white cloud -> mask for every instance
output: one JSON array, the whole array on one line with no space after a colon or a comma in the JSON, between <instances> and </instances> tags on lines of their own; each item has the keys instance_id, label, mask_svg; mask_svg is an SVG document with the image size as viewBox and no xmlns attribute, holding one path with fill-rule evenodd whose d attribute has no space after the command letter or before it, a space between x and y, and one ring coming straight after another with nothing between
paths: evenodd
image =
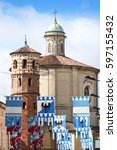
<instances>
[{"instance_id":1,"label":"white cloud","mask_svg":"<svg viewBox=\"0 0 117 150\"><path fill-rule=\"evenodd\" d=\"M9 53L20 47L24 44L24 36L26 33L29 46L35 49L45 55L45 40L43 36L48 27L53 21L53 16L51 15L38 12L33 8L31 7L27 7L17 8L7 3L0 2L0 56L0 67L1 65L0 71L4 72L8 72L8 71L10 67L10 57ZM73 16L69 17L69 21L66 16L59 16L58 19L58 23L60 23L64 29L66 33L67 37L66 42L66 55L77 60L99 68L99 20L97 20L93 18L77 18ZM0 73L0 97L2 101L2 95L9 95L10 93L10 75L8 74Z\"/></svg>"},{"instance_id":2,"label":"white cloud","mask_svg":"<svg viewBox=\"0 0 117 150\"><path fill-rule=\"evenodd\" d=\"M100 46L99 45L99 21L94 19L84 18L78 18L76 19L71 21L71 19L67 24L67 28L66 28L68 36L67 44L66 47L67 47L66 50L67 54L75 59L88 64L92 66L100 68L99 67L99 50Z\"/></svg>"},{"instance_id":3,"label":"white cloud","mask_svg":"<svg viewBox=\"0 0 117 150\"><path fill-rule=\"evenodd\" d=\"M10 67L10 60L8 52L10 51L3 49L0 48L0 101L5 101L5 96L9 95L11 90L11 89L10 85L11 87L11 83L10 80L11 82L10 78L11 76L9 71L8 71Z\"/></svg>"}]
</instances>

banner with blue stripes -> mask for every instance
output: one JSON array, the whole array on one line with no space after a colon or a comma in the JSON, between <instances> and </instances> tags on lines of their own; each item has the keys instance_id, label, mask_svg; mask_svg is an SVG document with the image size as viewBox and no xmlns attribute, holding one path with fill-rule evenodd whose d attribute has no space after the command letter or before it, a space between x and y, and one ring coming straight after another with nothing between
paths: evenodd
<instances>
[{"instance_id":1,"label":"banner with blue stripes","mask_svg":"<svg viewBox=\"0 0 117 150\"><path fill-rule=\"evenodd\" d=\"M90 125L90 110L89 112L90 108L89 101L89 96L76 96L72 97L73 115L73 123L76 130L76 137L77 139L79 135L80 137L82 148L83 149L89 148L87 149L92 150L93 150L93 139L91 130Z\"/></svg>"}]
</instances>

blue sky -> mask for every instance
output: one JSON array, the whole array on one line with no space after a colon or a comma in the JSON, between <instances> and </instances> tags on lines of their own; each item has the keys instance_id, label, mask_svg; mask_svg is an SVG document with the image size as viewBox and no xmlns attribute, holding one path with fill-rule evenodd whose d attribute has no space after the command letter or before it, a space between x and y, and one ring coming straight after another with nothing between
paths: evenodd
<instances>
[{"instance_id":1,"label":"blue sky","mask_svg":"<svg viewBox=\"0 0 117 150\"><path fill-rule=\"evenodd\" d=\"M14 5L15 6L19 7L30 6L34 7L37 11L50 13L54 11L52 10L55 9L60 13L64 13L69 14L71 15L76 13L81 15L99 16L100 8L100 0L2 0L2 1L10 3Z\"/></svg>"},{"instance_id":2,"label":"blue sky","mask_svg":"<svg viewBox=\"0 0 117 150\"><path fill-rule=\"evenodd\" d=\"M69 0L1 0L0 3L0 67L0 100L4 101L4 95L10 95L11 91L11 76L9 71L8 71L11 66L11 62L10 53L24 45L24 36L26 33L27 37L28 45L32 48L38 51L43 55L47 54L46 53L46 46L44 36L44 34L49 26L53 23L54 17L53 12L55 9L58 11L57 16L57 21L63 28L65 32L67 37L65 43L65 52L66 56L71 57L71 58L81 62L92 66L100 69L100 37L99 39L100 33L100 13L99 0L73 0L75 1Z\"/></svg>"}]
</instances>

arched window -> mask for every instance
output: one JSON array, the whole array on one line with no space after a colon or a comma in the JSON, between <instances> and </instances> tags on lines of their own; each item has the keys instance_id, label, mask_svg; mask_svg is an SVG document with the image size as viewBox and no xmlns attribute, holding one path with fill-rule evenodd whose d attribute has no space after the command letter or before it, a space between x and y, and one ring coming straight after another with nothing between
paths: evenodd
<instances>
[{"instance_id":1,"label":"arched window","mask_svg":"<svg viewBox=\"0 0 117 150\"><path fill-rule=\"evenodd\" d=\"M31 86L32 86L32 79L30 77L28 80L28 85Z\"/></svg>"},{"instance_id":2,"label":"arched window","mask_svg":"<svg viewBox=\"0 0 117 150\"><path fill-rule=\"evenodd\" d=\"M36 109L36 102L34 102L34 109Z\"/></svg>"},{"instance_id":3,"label":"arched window","mask_svg":"<svg viewBox=\"0 0 117 150\"><path fill-rule=\"evenodd\" d=\"M23 109L26 109L26 102L23 102Z\"/></svg>"},{"instance_id":4,"label":"arched window","mask_svg":"<svg viewBox=\"0 0 117 150\"><path fill-rule=\"evenodd\" d=\"M50 54L52 50L51 43L48 43L48 51Z\"/></svg>"},{"instance_id":5,"label":"arched window","mask_svg":"<svg viewBox=\"0 0 117 150\"><path fill-rule=\"evenodd\" d=\"M13 64L13 68L16 69L17 69L17 60L14 60Z\"/></svg>"},{"instance_id":6,"label":"arched window","mask_svg":"<svg viewBox=\"0 0 117 150\"><path fill-rule=\"evenodd\" d=\"M18 86L21 86L21 78L18 78Z\"/></svg>"},{"instance_id":7,"label":"arched window","mask_svg":"<svg viewBox=\"0 0 117 150\"><path fill-rule=\"evenodd\" d=\"M22 64L22 68L26 68L27 66L27 60L25 59L23 59Z\"/></svg>"},{"instance_id":8,"label":"arched window","mask_svg":"<svg viewBox=\"0 0 117 150\"><path fill-rule=\"evenodd\" d=\"M84 90L84 96L89 96L90 94L89 90L89 86L86 86Z\"/></svg>"},{"instance_id":9,"label":"arched window","mask_svg":"<svg viewBox=\"0 0 117 150\"><path fill-rule=\"evenodd\" d=\"M35 60L33 60L32 64L32 68L35 69Z\"/></svg>"},{"instance_id":10,"label":"arched window","mask_svg":"<svg viewBox=\"0 0 117 150\"><path fill-rule=\"evenodd\" d=\"M65 44L61 43L61 52L64 53L64 45Z\"/></svg>"}]
</instances>

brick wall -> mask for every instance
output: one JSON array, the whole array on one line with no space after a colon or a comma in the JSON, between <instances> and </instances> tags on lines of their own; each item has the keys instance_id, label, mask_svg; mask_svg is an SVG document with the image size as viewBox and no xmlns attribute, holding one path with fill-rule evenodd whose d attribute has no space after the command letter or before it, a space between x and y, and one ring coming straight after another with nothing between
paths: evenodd
<instances>
[{"instance_id":1,"label":"brick wall","mask_svg":"<svg viewBox=\"0 0 117 150\"><path fill-rule=\"evenodd\" d=\"M5 114L6 110L5 109L5 104L1 102L0 103L0 150L3 149L1 150L6 150L8 147L8 138L6 134L5 120Z\"/></svg>"},{"instance_id":2,"label":"brick wall","mask_svg":"<svg viewBox=\"0 0 117 150\"><path fill-rule=\"evenodd\" d=\"M23 95L22 104L23 102L22 106L23 104L22 111L22 131L21 140L22 140L21 144L21 148L22 150L25 149L27 150L31 148L29 147L30 143L30 137L28 133L28 116L38 115L37 114L37 106L36 95L30 94L32 95L26 94L28 95Z\"/></svg>"},{"instance_id":3,"label":"brick wall","mask_svg":"<svg viewBox=\"0 0 117 150\"><path fill-rule=\"evenodd\" d=\"M33 93L31 94L39 94L39 75L37 74L19 74L21 75L14 74L16 75L12 75L12 95L21 95L29 93L29 94ZM30 78L32 80L31 83L30 87L29 85L28 80ZM18 81L20 77L21 81L21 85L19 85Z\"/></svg>"}]
</instances>

